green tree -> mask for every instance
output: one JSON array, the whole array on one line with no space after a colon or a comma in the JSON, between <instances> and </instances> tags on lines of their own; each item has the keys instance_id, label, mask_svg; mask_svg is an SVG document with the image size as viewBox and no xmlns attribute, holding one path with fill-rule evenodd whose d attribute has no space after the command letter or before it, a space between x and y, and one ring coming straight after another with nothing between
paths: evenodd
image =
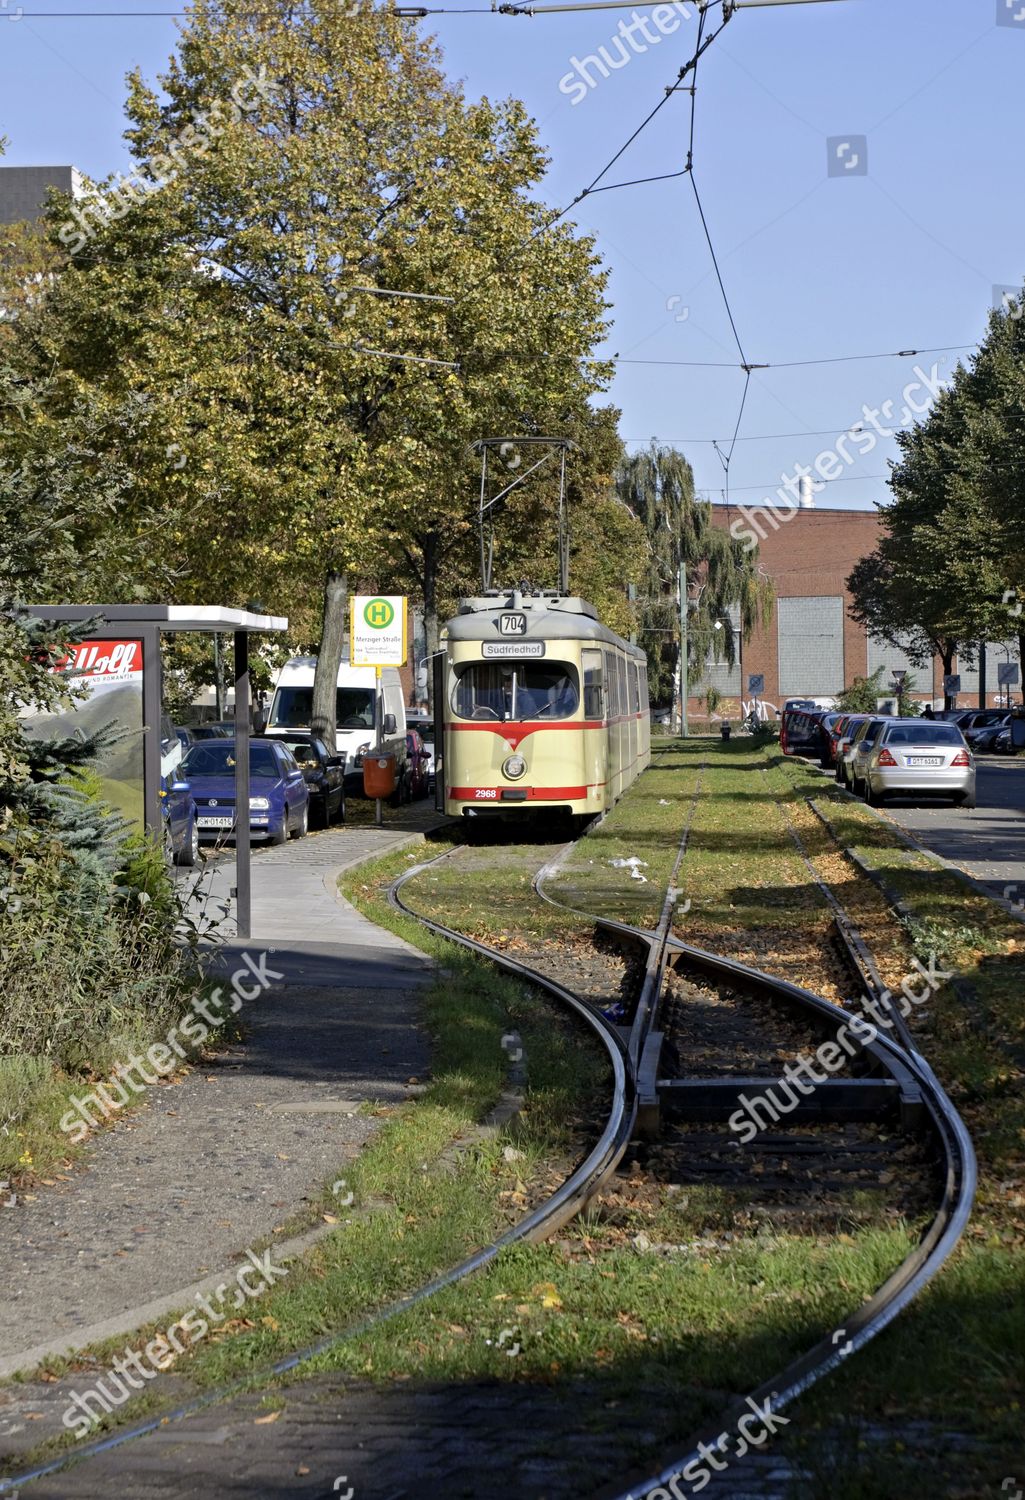
<instances>
[{"instance_id":1,"label":"green tree","mask_svg":"<svg viewBox=\"0 0 1025 1500\"><path fill-rule=\"evenodd\" d=\"M642 584L640 645L648 652L650 690L653 703L671 702L679 663L679 578L681 565L686 569L688 596L688 661L703 666L710 659L735 665L738 643L732 630L721 628L735 606L740 612L740 638L746 641L759 623L771 616L773 593L770 581L759 571L757 549L749 550L726 530L713 525L711 504L695 498L692 468L680 451L653 443L649 449L630 456L621 466L616 480L618 495L642 523L648 545L646 576Z\"/></svg>"},{"instance_id":2,"label":"green tree","mask_svg":"<svg viewBox=\"0 0 1025 1500\"><path fill-rule=\"evenodd\" d=\"M886 529L875 551L858 563L848 580L853 615L875 636L901 647L916 664L932 666L933 654L941 658L944 673L953 670L954 656L974 661L979 640L1005 639L1011 619L1003 596L1015 574L1021 515L1004 478L1014 467L1014 444L1006 441L1025 391L1025 350L1012 317L993 313L988 339L968 368L960 365L923 422L896 437L901 454L890 475L891 499L880 508ZM1015 396L1013 370L1021 367Z\"/></svg>"},{"instance_id":3,"label":"green tree","mask_svg":"<svg viewBox=\"0 0 1025 1500\"><path fill-rule=\"evenodd\" d=\"M400 572L424 598L432 641L443 583L466 547L476 501L471 442L503 431L569 433L609 375L609 367L585 358L605 330L604 278L591 241L550 218L536 191L546 165L533 125L517 101L472 103L444 79L435 46L386 9L348 8L317 0L198 0L158 92L136 75L130 80L128 137L141 185L132 207L113 180L98 189L117 214L104 218L92 204L54 209L50 231L72 253L51 295L24 325L20 356L31 372L56 371L46 442L56 447L56 427L87 388L108 428L104 461L124 462L131 472L116 522L140 543L139 578L152 594L241 605L255 593L274 611L289 614L298 637L316 639L325 572L392 583ZM163 529L142 556L154 512Z\"/></svg>"}]
</instances>

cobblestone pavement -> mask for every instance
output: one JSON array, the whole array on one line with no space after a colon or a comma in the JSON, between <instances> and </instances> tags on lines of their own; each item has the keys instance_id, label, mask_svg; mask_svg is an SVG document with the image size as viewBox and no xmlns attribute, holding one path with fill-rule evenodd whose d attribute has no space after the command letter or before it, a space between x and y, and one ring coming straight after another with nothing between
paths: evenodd
<instances>
[{"instance_id":1,"label":"cobblestone pavement","mask_svg":"<svg viewBox=\"0 0 1025 1500\"><path fill-rule=\"evenodd\" d=\"M497 1500L613 1500L635 1480L629 1493L638 1500L645 1494L644 1481L667 1461L661 1397L653 1390L647 1416L626 1416L623 1402L584 1379L553 1387L510 1382L418 1386L411 1382L380 1386L323 1375L266 1395L249 1395L210 1409L31 1485L24 1493L33 1500L107 1500L119 1492L137 1500L302 1500ZM792 1458L771 1443L726 1464L699 1486L709 1500L798 1500L830 1493L830 1476L849 1478L878 1451L898 1441L906 1453L940 1454L952 1474L963 1474L977 1442L921 1420L888 1426L865 1424L818 1433L802 1455ZM681 1483L681 1496L698 1491ZM682 1438L669 1451L685 1450Z\"/></svg>"}]
</instances>

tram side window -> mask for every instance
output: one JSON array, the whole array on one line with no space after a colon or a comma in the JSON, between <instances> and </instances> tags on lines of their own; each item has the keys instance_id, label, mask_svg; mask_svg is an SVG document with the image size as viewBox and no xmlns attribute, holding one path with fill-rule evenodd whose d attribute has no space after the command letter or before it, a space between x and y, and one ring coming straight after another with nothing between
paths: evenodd
<instances>
[{"instance_id":1,"label":"tram side window","mask_svg":"<svg viewBox=\"0 0 1025 1500\"><path fill-rule=\"evenodd\" d=\"M627 665L623 657L617 657L617 671L619 684L620 714L626 717L630 712L630 698L627 677Z\"/></svg>"},{"instance_id":2,"label":"tram side window","mask_svg":"<svg viewBox=\"0 0 1025 1500\"><path fill-rule=\"evenodd\" d=\"M640 682L640 673L639 668L636 663L631 663L629 669L632 692L632 703L634 715L639 714L641 707Z\"/></svg>"},{"instance_id":3,"label":"tram side window","mask_svg":"<svg viewBox=\"0 0 1025 1500\"><path fill-rule=\"evenodd\" d=\"M584 679L584 718L590 721L604 719L604 681L603 658L601 651L583 650L582 660Z\"/></svg>"},{"instance_id":4,"label":"tram side window","mask_svg":"<svg viewBox=\"0 0 1025 1500\"><path fill-rule=\"evenodd\" d=\"M608 688L610 717L614 719L619 717L621 711L618 675L616 669L616 661L611 652L605 652L606 674Z\"/></svg>"}]
</instances>

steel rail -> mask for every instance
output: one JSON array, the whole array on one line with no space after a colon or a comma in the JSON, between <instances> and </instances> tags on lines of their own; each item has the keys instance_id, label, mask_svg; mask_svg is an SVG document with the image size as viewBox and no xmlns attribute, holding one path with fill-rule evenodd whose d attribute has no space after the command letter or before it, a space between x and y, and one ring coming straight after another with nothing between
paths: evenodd
<instances>
[{"instance_id":1,"label":"steel rail","mask_svg":"<svg viewBox=\"0 0 1025 1500\"><path fill-rule=\"evenodd\" d=\"M779 1412L884 1330L940 1271L961 1237L970 1216L978 1178L975 1153L968 1131L929 1063L918 1050L896 1006L890 1006L890 1016L903 1045L872 1028L876 1035L863 1043L863 1050L901 1084L910 1076L918 1087L943 1154L944 1178L940 1204L920 1242L883 1283L843 1324L754 1390L730 1403L711 1428L698 1435L691 1450L648 1478L617 1494L614 1500L635 1500L682 1477L683 1469L704 1459L699 1444L713 1448L721 1432L749 1408L748 1401ZM592 916L557 899L546 888L565 853L565 849L537 872L533 883L536 894L548 904L592 921L599 932L648 946L650 968L656 952L660 975L664 976L667 953L674 952L707 977L814 1013L833 1027L857 1014L793 983L691 945L665 931L643 929L624 922ZM801 856L832 907L842 938L852 938L849 948L853 959L865 947L848 913L813 868L789 817L784 819ZM674 888L699 793L696 788L670 885ZM677 892L670 888L662 912L670 909Z\"/></svg>"}]
</instances>

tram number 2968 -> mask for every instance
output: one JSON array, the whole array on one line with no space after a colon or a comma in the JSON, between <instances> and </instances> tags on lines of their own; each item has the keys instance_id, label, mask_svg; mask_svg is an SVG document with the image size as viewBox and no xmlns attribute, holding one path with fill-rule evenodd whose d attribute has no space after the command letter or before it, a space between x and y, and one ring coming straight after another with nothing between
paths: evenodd
<instances>
[{"instance_id":1,"label":"tram number 2968","mask_svg":"<svg viewBox=\"0 0 1025 1500\"><path fill-rule=\"evenodd\" d=\"M497 800L498 796L498 791L494 788L477 788L474 794L476 800Z\"/></svg>"}]
</instances>

